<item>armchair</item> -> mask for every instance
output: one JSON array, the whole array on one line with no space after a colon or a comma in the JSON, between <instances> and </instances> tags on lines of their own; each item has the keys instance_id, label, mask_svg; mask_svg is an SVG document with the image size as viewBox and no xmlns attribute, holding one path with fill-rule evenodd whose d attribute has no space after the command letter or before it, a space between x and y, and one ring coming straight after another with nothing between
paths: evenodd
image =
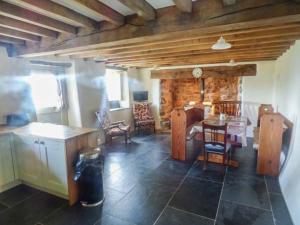
<instances>
[{"instance_id":1,"label":"armchair","mask_svg":"<svg viewBox=\"0 0 300 225\"><path fill-rule=\"evenodd\" d=\"M143 103L135 103L133 104L133 108L134 124L135 130L137 129L139 134L141 129L153 129L153 130L155 134L155 121L150 108L150 104L146 102L141 102Z\"/></svg>"},{"instance_id":2,"label":"armchair","mask_svg":"<svg viewBox=\"0 0 300 225\"><path fill-rule=\"evenodd\" d=\"M99 128L102 128L105 134L106 144L109 140L109 143L112 143L112 138L116 136L124 136L125 140L126 145L129 139L130 141L130 126L125 124L125 121L123 121L111 122L109 117L107 115L101 116L101 113L99 112L95 112L97 119L99 122Z\"/></svg>"}]
</instances>

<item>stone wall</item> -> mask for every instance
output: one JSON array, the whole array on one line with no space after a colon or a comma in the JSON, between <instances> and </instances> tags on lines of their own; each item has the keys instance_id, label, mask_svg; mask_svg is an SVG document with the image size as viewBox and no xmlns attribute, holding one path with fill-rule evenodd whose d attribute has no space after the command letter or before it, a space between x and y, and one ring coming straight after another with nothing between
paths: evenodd
<instances>
[{"instance_id":1,"label":"stone wall","mask_svg":"<svg viewBox=\"0 0 300 225\"><path fill-rule=\"evenodd\" d=\"M161 101L160 106L160 114L162 122L169 121L170 119L173 108L182 107L192 101L198 103L202 102L200 100L200 80L191 78L193 79L161 79L160 82ZM219 78L211 77L205 79L204 101L208 101L229 100L240 100L240 77L235 77Z\"/></svg>"}]
</instances>

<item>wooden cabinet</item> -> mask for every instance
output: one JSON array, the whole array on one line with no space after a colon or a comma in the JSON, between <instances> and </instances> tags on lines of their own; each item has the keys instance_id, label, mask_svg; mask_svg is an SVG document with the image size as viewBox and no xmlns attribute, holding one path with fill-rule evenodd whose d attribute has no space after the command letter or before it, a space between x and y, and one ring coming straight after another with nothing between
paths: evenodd
<instances>
[{"instance_id":1,"label":"wooden cabinet","mask_svg":"<svg viewBox=\"0 0 300 225\"><path fill-rule=\"evenodd\" d=\"M16 150L18 167L20 179L28 183L49 191L55 193L65 196L69 195L68 194L66 159L65 145L64 142L60 142L55 140L31 137L29 136L16 136L15 146Z\"/></svg>"},{"instance_id":2,"label":"wooden cabinet","mask_svg":"<svg viewBox=\"0 0 300 225\"><path fill-rule=\"evenodd\" d=\"M63 142L55 141L53 140L39 139L39 144L41 157L42 171L42 178L43 186L48 189L52 191L66 195L68 194L67 174L66 161L65 146Z\"/></svg>"},{"instance_id":3,"label":"wooden cabinet","mask_svg":"<svg viewBox=\"0 0 300 225\"><path fill-rule=\"evenodd\" d=\"M41 186L41 167L40 156L39 145L38 140L32 137L19 136L15 136L15 148L17 161L17 165L19 174L19 178L24 181L37 186Z\"/></svg>"},{"instance_id":4,"label":"wooden cabinet","mask_svg":"<svg viewBox=\"0 0 300 225\"><path fill-rule=\"evenodd\" d=\"M7 185L15 180L14 168L13 163L13 156L11 142L11 138L9 134L4 134L6 135L0 135L0 187Z\"/></svg>"}]
</instances>

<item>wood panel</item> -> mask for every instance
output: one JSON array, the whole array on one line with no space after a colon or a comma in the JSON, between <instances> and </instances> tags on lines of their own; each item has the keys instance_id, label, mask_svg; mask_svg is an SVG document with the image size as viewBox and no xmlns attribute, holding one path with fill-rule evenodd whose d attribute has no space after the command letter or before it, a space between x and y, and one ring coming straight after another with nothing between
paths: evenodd
<instances>
[{"instance_id":1,"label":"wood panel","mask_svg":"<svg viewBox=\"0 0 300 225\"><path fill-rule=\"evenodd\" d=\"M27 41L36 42L40 41L40 37L35 35L26 33L24 32L11 29L3 27L0 27L0 33L1 35L15 38L25 40Z\"/></svg>"},{"instance_id":2,"label":"wood panel","mask_svg":"<svg viewBox=\"0 0 300 225\"><path fill-rule=\"evenodd\" d=\"M3 16L0 15L0 26L14 29L20 31L37 35L45 37L51 37L55 38L58 36L58 32L54 31L44 28L34 25L24 22L18 20Z\"/></svg>"},{"instance_id":3,"label":"wood panel","mask_svg":"<svg viewBox=\"0 0 300 225\"><path fill-rule=\"evenodd\" d=\"M208 77L212 77L233 76L256 76L257 70L256 72L257 67L256 64L246 64L248 65L228 66L221 66L203 67L200 68L203 70L203 78ZM151 78L154 79L182 79L193 78L192 71L193 73L193 68L187 68L183 69L179 69L157 70L152 70L151 73Z\"/></svg>"},{"instance_id":4,"label":"wood panel","mask_svg":"<svg viewBox=\"0 0 300 225\"><path fill-rule=\"evenodd\" d=\"M39 13L52 18L69 24L75 26L83 27L96 28L98 27L96 21L84 16L81 14L68 8L54 2L47 0L9 0L9 2L28 9Z\"/></svg>"},{"instance_id":5,"label":"wood panel","mask_svg":"<svg viewBox=\"0 0 300 225\"><path fill-rule=\"evenodd\" d=\"M105 20L110 22L116 25L120 25L124 24L124 16L119 13L101 2L96 0L75 0L70 2L72 3L70 4L76 4L88 13L88 12L92 11L92 12L97 14L102 18Z\"/></svg>"},{"instance_id":6,"label":"wood panel","mask_svg":"<svg viewBox=\"0 0 300 225\"><path fill-rule=\"evenodd\" d=\"M128 20L129 24L113 30L92 34L88 36L84 36L78 37L65 41L59 45L55 45L43 48L27 50L20 52L21 55L28 56L34 56L52 54L59 54L68 51L79 51L125 44L133 44L139 42L150 42L167 39L171 37L174 38L199 34L205 34L217 32L222 33L230 30L247 29L264 26L284 24L288 23L299 22L300 5L290 1L286 1L270 4L270 1L247 1L238 2L234 5L230 7L223 7L219 0L211 1L199 1L195 2L194 7L193 16L182 18L182 13L173 7L169 7L157 10L157 19L142 26L130 25L136 21L136 17L132 22ZM182 19L184 19L184 23L181 23Z\"/></svg>"},{"instance_id":7,"label":"wood panel","mask_svg":"<svg viewBox=\"0 0 300 225\"><path fill-rule=\"evenodd\" d=\"M19 20L23 22L31 23L32 24L60 32L67 33L75 34L76 32L76 28L72 26L56 20L50 18L34 12L14 5L1 1L0 2L0 14L5 16Z\"/></svg>"},{"instance_id":8,"label":"wood panel","mask_svg":"<svg viewBox=\"0 0 300 225\"><path fill-rule=\"evenodd\" d=\"M0 35L0 41L7 43L19 45L25 45L25 41L20 39L15 38L2 35Z\"/></svg>"},{"instance_id":9,"label":"wood panel","mask_svg":"<svg viewBox=\"0 0 300 225\"><path fill-rule=\"evenodd\" d=\"M273 176L278 176L280 171L280 156L282 145L282 137L284 129L283 130L284 118L280 114L273 113L269 114L264 114L261 119L259 138L258 156L257 165L257 173L259 174Z\"/></svg>"},{"instance_id":10,"label":"wood panel","mask_svg":"<svg viewBox=\"0 0 300 225\"><path fill-rule=\"evenodd\" d=\"M188 137L188 132L189 126L190 126L194 123L200 121L202 121L204 117L204 113L203 109L197 108L193 108L188 110L180 109L174 109L171 113L171 142L172 156L174 159L181 160L183 161L187 159L186 157L187 153L186 144L187 146L187 139L192 137Z\"/></svg>"}]
</instances>

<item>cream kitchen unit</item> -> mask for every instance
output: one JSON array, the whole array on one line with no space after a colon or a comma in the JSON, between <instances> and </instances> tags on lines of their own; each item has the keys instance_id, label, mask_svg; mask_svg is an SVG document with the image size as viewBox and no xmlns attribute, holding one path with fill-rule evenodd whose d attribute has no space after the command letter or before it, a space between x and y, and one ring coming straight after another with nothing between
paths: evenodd
<instances>
[{"instance_id":1,"label":"cream kitchen unit","mask_svg":"<svg viewBox=\"0 0 300 225\"><path fill-rule=\"evenodd\" d=\"M1 181L6 184L10 183L21 182L39 189L59 196L68 199L72 205L78 198L78 189L77 185L73 180L73 164L78 152L83 149L91 146L95 146L96 142L96 136L95 129L81 128L73 128L65 126L43 123L32 123L24 127L12 130L13 141L2 134L3 140L1 147L1 166L3 161L6 164L0 168L4 175ZM10 151L7 149L10 144Z\"/></svg>"}]
</instances>

